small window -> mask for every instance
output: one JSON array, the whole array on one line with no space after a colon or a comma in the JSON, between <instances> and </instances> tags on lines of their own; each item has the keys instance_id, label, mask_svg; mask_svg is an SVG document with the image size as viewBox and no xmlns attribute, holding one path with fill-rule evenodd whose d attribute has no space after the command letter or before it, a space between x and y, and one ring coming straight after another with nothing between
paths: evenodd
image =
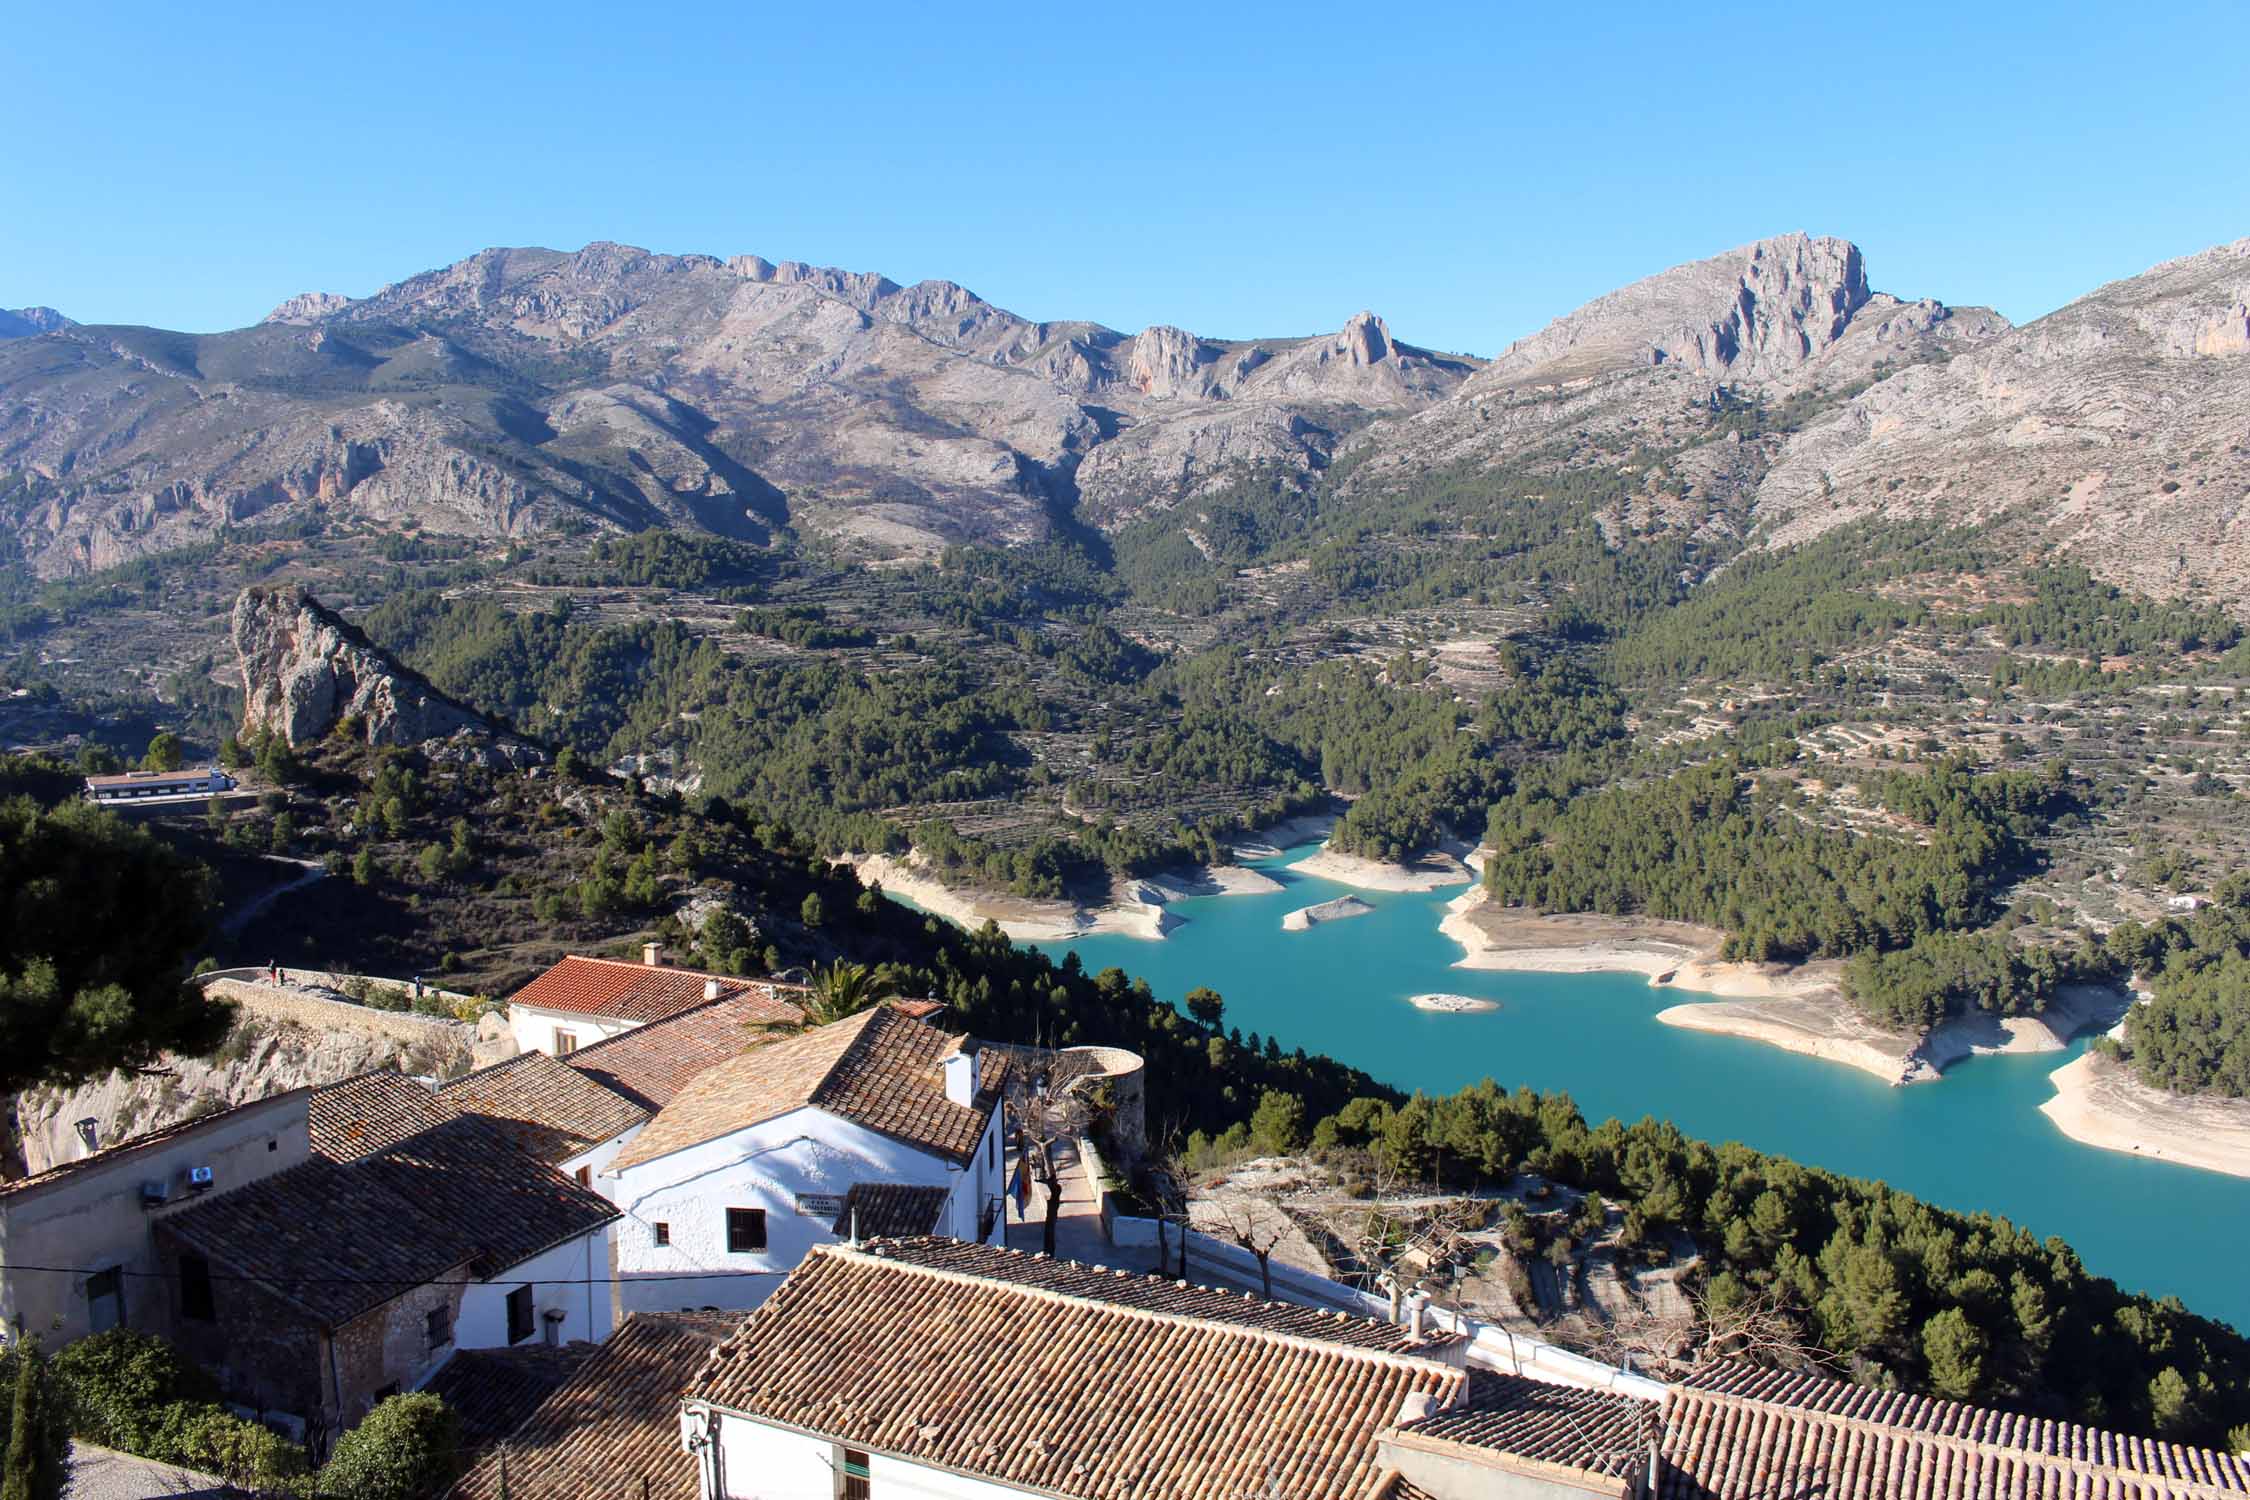
<instances>
[{"instance_id":1,"label":"small window","mask_svg":"<svg viewBox=\"0 0 2250 1500\"><path fill-rule=\"evenodd\" d=\"M214 1293L209 1264L204 1256L191 1252L183 1252L178 1262L181 1315L183 1319L206 1322L215 1321Z\"/></svg>"},{"instance_id":2,"label":"small window","mask_svg":"<svg viewBox=\"0 0 2250 1500\"><path fill-rule=\"evenodd\" d=\"M557 1028L554 1032L555 1055L559 1057L569 1055L578 1049L578 1040L575 1033Z\"/></svg>"},{"instance_id":3,"label":"small window","mask_svg":"<svg viewBox=\"0 0 2250 1500\"><path fill-rule=\"evenodd\" d=\"M592 1182L592 1176L590 1163L579 1167L574 1173L574 1177L578 1184L584 1187L591 1188Z\"/></svg>"},{"instance_id":4,"label":"small window","mask_svg":"<svg viewBox=\"0 0 2250 1500\"><path fill-rule=\"evenodd\" d=\"M508 1340L512 1344L521 1342L531 1337L535 1330L535 1321L533 1301L533 1287L527 1284L511 1291L507 1297L507 1318Z\"/></svg>"},{"instance_id":5,"label":"small window","mask_svg":"<svg viewBox=\"0 0 2250 1500\"><path fill-rule=\"evenodd\" d=\"M453 1334L450 1308L441 1307L429 1311L426 1316L426 1342L428 1351L434 1353L452 1341Z\"/></svg>"},{"instance_id":6,"label":"small window","mask_svg":"<svg viewBox=\"0 0 2250 1500\"><path fill-rule=\"evenodd\" d=\"M730 1253L749 1253L762 1252L767 1245L765 1210L729 1207L727 1211L727 1248Z\"/></svg>"},{"instance_id":7,"label":"small window","mask_svg":"<svg viewBox=\"0 0 2250 1500\"><path fill-rule=\"evenodd\" d=\"M998 1129L994 1128L987 1134L987 1168L997 1168Z\"/></svg>"},{"instance_id":8,"label":"small window","mask_svg":"<svg viewBox=\"0 0 2250 1500\"><path fill-rule=\"evenodd\" d=\"M868 1500L871 1494L869 1456L865 1450L842 1449L837 1474L838 1481L837 1492L839 1500Z\"/></svg>"},{"instance_id":9,"label":"small window","mask_svg":"<svg viewBox=\"0 0 2250 1500\"><path fill-rule=\"evenodd\" d=\"M671 1243L669 1226L667 1222L656 1221L651 1224L653 1244L658 1247L668 1247Z\"/></svg>"},{"instance_id":10,"label":"small window","mask_svg":"<svg viewBox=\"0 0 2250 1500\"><path fill-rule=\"evenodd\" d=\"M85 1283L90 1329L96 1333L123 1326L125 1318L121 1268L112 1267L90 1275Z\"/></svg>"}]
</instances>

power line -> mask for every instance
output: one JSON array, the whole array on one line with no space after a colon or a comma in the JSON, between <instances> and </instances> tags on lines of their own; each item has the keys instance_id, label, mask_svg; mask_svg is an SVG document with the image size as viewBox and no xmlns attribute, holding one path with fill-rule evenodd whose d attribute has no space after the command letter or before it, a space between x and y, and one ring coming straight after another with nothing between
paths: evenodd
<instances>
[{"instance_id":1,"label":"power line","mask_svg":"<svg viewBox=\"0 0 2250 1500\"><path fill-rule=\"evenodd\" d=\"M250 1282L270 1285L469 1286L492 1285L509 1277L454 1279L411 1277L319 1276L257 1275L213 1270L208 1273L210 1280ZM786 1277L787 1270L718 1270L705 1272L595 1278L527 1277L526 1282L539 1285L643 1285L656 1282L693 1281L736 1278ZM121 1266L101 1267L60 1267L0 1262L0 1273L41 1272L87 1277L105 1274L145 1279L174 1280L174 1272L125 1269Z\"/></svg>"}]
</instances>

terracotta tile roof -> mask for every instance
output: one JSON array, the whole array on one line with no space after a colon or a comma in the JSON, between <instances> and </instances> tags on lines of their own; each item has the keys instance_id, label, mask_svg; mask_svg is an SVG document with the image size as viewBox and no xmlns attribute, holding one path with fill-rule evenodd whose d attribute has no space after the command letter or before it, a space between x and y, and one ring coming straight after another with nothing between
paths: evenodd
<instances>
[{"instance_id":1,"label":"terracotta tile roof","mask_svg":"<svg viewBox=\"0 0 2250 1500\"><path fill-rule=\"evenodd\" d=\"M0 1181L0 1197L61 1182L83 1171L101 1169L138 1153L208 1128L232 1115L311 1093L310 1087L301 1087L206 1114L187 1119L112 1143L83 1158L18 1178Z\"/></svg>"},{"instance_id":2,"label":"terracotta tile roof","mask_svg":"<svg viewBox=\"0 0 2250 1500\"><path fill-rule=\"evenodd\" d=\"M370 1174L326 1158L316 1158L290 1170L210 1198L156 1220L157 1234L175 1236L230 1272L251 1277L332 1329L420 1284L464 1274L480 1248L462 1229L400 1196Z\"/></svg>"},{"instance_id":3,"label":"terracotta tile roof","mask_svg":"<svg viewBox=\"0 0 2250 1500\"><path fill-rule=\"evenodd\" d=\"M1385 1470L1377 1479L1365 1500L1437 1500L1432 1496L1417 1487L1394 1470Z\"/></svg>"},{"instance_id":4,"label":"terracotta tile roof","mask_svg":"<svg viewBox=\"0 0 2250 1500\"><path fill-rule=\"evenodd\" d=\"M476 1114L493 1123L517 1148L546 1163L556 1164L611 1139L650 1117L648 1110L544 1052L531 1051L439 1086L438 1099L454 1110Z\"/></svg>"},{"instance_id":5,"label":"terracotta tile roof","mask_svg":"<svg viewBox=\"0 0 2250 1500\"><path fill-rule=\"evenodd\" d=\"M1401 1353L1435 1351L1459 1342L1454 1335L1434 1332L1418 1341L1407 1329L1375 1318L1362 1318L1285 1302L1264 1301L1251 1296L1152 1275L1119 1270L942 1237L887 1240L861 1247L869 1255L931 1269L951 1271L1129 1308L1257 1328L1299 1337Z\"/></svg>"},{"instance_id":6,"label":"terracotta tile roof","mask_svg":"<svg viewBox=\"0 0 2250 1500\"><path fill-rule=\"evenodd\" d=\"M999 1096L987 1088L975 1108L946 1099L939 1064L961 1048L961 1040L881 1005L834 1023L752 1049L711 1067L690 1080L618 1156L617 1168L631 1167L809 1105L951 1160L964 1161L973 1155Z\"/></svg>"},{"instance_id":7,"label":"terracotta tile roof","mask_svg":"<svg viewBox=\"0 0 2250 1500\"><path fill-rule=\"evenodd\" d=\"M440 1397L460 1419L462 1452L473 1457L512 1435L547 1397L563 1385L597 1352L598 1346L581 1341L552 1347L540 1341L510 1347L459 1351L421 1388Z\"/></svg>"},{"instance_id":8,"label":"terracotta tile roof","mask_svg":"<svg viewBox=\"0 0 2250 1500\"><path fill-rule=\"evenodd\" d=\"M567 1065L653 1112L669 1102L690 1080L711 1067L756 1046L775 1040L773 1008L762 996L741 995L707 1003L577 1050L564 1060Z\"/></svg>"},{"instance_id":9,"label":"terracotta tile roof","mask_svg":"<svg viewBox=\"0 0 2250 1500\"><path fill-rule=\"evenodd\" d=\"M556 1244L592 1232L620 1215L597 1194L515 1149L492 1125L474 1116L446 1116L427 1129L348 1163L320 1155L302 1166L217 1195L161 1219L157 1223L231 1271L254 1277L332 1328L420 1283L460 1273L491 1275Z\"/></svg>"},{"instance_id":10,"label":"terracotta tile roof","mask_svg":"<svg viewBox=\"0 0 2250 1500\"><path fill-rule=\"evenodd\" d=\"M481 1457L449 1493L457 1500L637 1500L644 1493L652 1500L697 1500L697 1463L681 1449L678 1399L717 1344L740 1322L740 1315L638 1313L626 1318L611 1338L567 1383L547 1397L506 1443Z\"/></svg>"},{"instance_id":11,"label":"terracotta tile roof","mask_svg":"<svg viewBox=\"0 0 2250 1500\"><path fill-rule=\"evenodd\" d=\"M889 1182L864 1182L851 1185L831 1231L840 1236L856 1235L862 1239L897 1236L927 1236L935 1231L951 1195L946 1188Z\"/></svg>"},{"instance_id":12,"label":"terracotta tile roof","mask_svg":"<svg viewBox=\"0 0 2250 1500\"><path fill-rule=\"evenodd\" d=\"M353 1161L406 1139L450 1118L454 1113L431 1089L389 1067L315 1088L309 1107L310 1140L313 1153L341 1163Z\"/></svg>"},{"instance_id":13,"label":"terracotta tile roof","mask_svg":"<svg viewBox=\"0 0 2250 1500\"><path fill-rule=\"evenodd\" d=\"M1463 1372L1436 1361L1072 1297L1021 1284L941 1271L834 1245L817 1248L713 1355L691 1385L690 1398L836 1441L1007 1485L1088 1500L1229 1500L1271 1493L1297 1500L1361 1500L1377 1478L1377 1439L1411 1395L1445 1400L1461 1391Z\"/></svg>"},{"instance_id":14,"label":"terracotta tile roof","mask_svg":"<svg viewBox=\"0 0 2250 1500\"><path fill-rule=\"evenodd\" d=\"M353 1165L356 1169L376 1176L398 1195L439 1213L471 1234L479 1248L477 1273L490 1275L620 1217L619 1211L603 1196L513 1148L494 1126L474 1116L460 1116Z\"/></svg>"},{"instance_id":15,"label":"terracotta tile roof","mask_svg":"<svg viewBox=\"0 0 2250 1500\"><path fill-rule=\"evenodd\" d=\"M1971 1496L1984 1500L2173 1500L2250 1494L2250 1460L2190 1447L1930 1398L1879 1392L1818 1376L1721 1363L1690 1374L1667 1398L1661 1493L1669 1500L1745 1500L1777 1494L1819 1495L1825 1500L1877 1500L1894 1495Z\"/></svg>"},{"instance_id":16,"label":"terracotta tile roof","mask_svg":"<svg viewBox=\"0 0 2250 1500\"><path fill-rule=\"evenodd\" d=\"M1464 1401L1399 1427L1400 1435L1423 1442L1483 1450L1509 1457L1615 1479L1638 1473L1661 1426L1657 1402L1619 1393L1564 1387L1512 1376L1479 1371L1471 1373Z\"/></svg>"},{"instance_id":17,"label":"terracotta tile roof","mask_svg":"<svg viewBox=\"0 0 2250 1500\"><path fill-rule=\"evenodd\" d=\"M733 995L745 996L765 1006L771 1020L797 1020L797 1007L786 998L796 987L770 982L591 956L568 955L508 998L509 1002L562 1012L644 1023L658 1020L717 998Z\"/></svg>"}]
</instances>

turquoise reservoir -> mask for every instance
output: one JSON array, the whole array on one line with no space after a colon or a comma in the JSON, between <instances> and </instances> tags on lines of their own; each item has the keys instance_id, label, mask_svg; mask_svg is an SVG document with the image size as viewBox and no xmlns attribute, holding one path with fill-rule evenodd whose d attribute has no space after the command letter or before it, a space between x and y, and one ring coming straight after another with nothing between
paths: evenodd
<instances>
[{"instance_id":1,"label":"turquoise reservoir","mask_svg":"<svg viewBox=\"0 0 2250 1500\"><path fill-rule=\"evenodd\" d=\"M1197 898L1169 908L1182 922L1161 942L1109 935L1035 946L1057 958L1074 950L1090 973L1112 965L1144 978L1169 1001L1202 984L1224 995L1227 1025L1346 1061L1402 1089L1445 1093L1489 1075L1503 1085L1568 1090L1589 1119L1667 1117L1694 1137L1740 1142L1843 1173L1879 1179L1948 1208L1999 1213L2039 1235L2064 1237L2094 1272L2151 1295L2178 1295L2192 1310L2250 1328L2250 1281L2240 1274L2250 1243L2250 1180L2079 1145L2058 1132L2037 1107L2053 1095L2047 1075L2083 1051L1969 1059L1936 1082L1896 1089L1863 1072L1753 1042L1659 1025L1655 1013L1695 996L1651 988L1639 974L1552 975L1456 969L1461 948L1436 930L1455 889L1425 895L1356 891L1375 912L1290 933L1280 927L1283 914L1350 889L1289 868L1309 847L1257 865L1286 887L1278 893ZM1499 1012L1448 1015L1416 1009L1407 996L1444 991L1499 1000Z\"/></svg>"}]
</instances>

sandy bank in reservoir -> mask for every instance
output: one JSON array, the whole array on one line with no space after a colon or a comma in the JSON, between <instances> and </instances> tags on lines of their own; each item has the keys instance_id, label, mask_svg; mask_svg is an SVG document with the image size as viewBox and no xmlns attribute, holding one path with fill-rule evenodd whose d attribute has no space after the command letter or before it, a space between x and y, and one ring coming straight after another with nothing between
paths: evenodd
<instances>
[{"instance_id":1,"label":"sandy bank in reservoir","mask_svg":"<svg viewBox=\"0 0 2250 1500\"><path fill-rule=\"evenodd\" d=\"M1281 928L1286 931L1304 931L1318 924L1370 914L1376 909L1356 896L1345 896L1288 912L1281 920Z\"/></svg>"},{"instance_id":2,"label":"sandy bank in reservoir","mask_svg":"<svg viewBox=\"0 0 2250 1500\"><path fill-rule=\"evenodd\" d=\"M2088 1052L2050 1075L2057 1094L2040 1108L2066 1136L2083 1144L2250 1178L2250 1100L2174 1094L2141 1082L2126 1065Z\"/></svg>"},{"instance_id":3,"label":"sandy bank in reservoir","mask_svg":"<svg viewBox=\"0 0 2250 1500\"><path fill-rule=\"evenodd\" d=\"M2114 1015L2115 996L2089 987L2066 991L2043 1017L1969 1016L1949 1021L1923 1036L1880 1029L1852 1009L1841 988L1841 964L1830 960L1788 966L1718 960L1725 934L1696 924L1592 914L1545 914L1491 905L1480 887L1451 902L1439 929L1467 950L1457 967L1538 972L1635 972L1649 975L1650 984L1717 997L1667 1008L1655 1018L1665 1025L1757 1041L1803 1055L1852 1066L1895 1085L1934 1080L1951 1064L1972 1055L2057 1051L2088 1026Z\"/></svg>"},{"instance_id":4,"label":"sandy bank in reservoir","mask_svg":"<svg viewBox=\"0 0 2250 1500\"><path fill-rule=\"evenodd\" d=\"M1114 882L1108 902L1095 906L1056 900L1037 900L1004 893L948 886L922 867L916 855L903 861L886 855L867 855L852 861L862 881L909 900L924 910L973 930L992 920L1015 942L1065 941L1098 934L1113 934L1153 940L1162 938L1180 920L1165 910L1167 903L1197 896L1271 893L1282 886L1260 872L1237 866L1188 869L1147 878Z\"/></svg>"}]
</instances>

